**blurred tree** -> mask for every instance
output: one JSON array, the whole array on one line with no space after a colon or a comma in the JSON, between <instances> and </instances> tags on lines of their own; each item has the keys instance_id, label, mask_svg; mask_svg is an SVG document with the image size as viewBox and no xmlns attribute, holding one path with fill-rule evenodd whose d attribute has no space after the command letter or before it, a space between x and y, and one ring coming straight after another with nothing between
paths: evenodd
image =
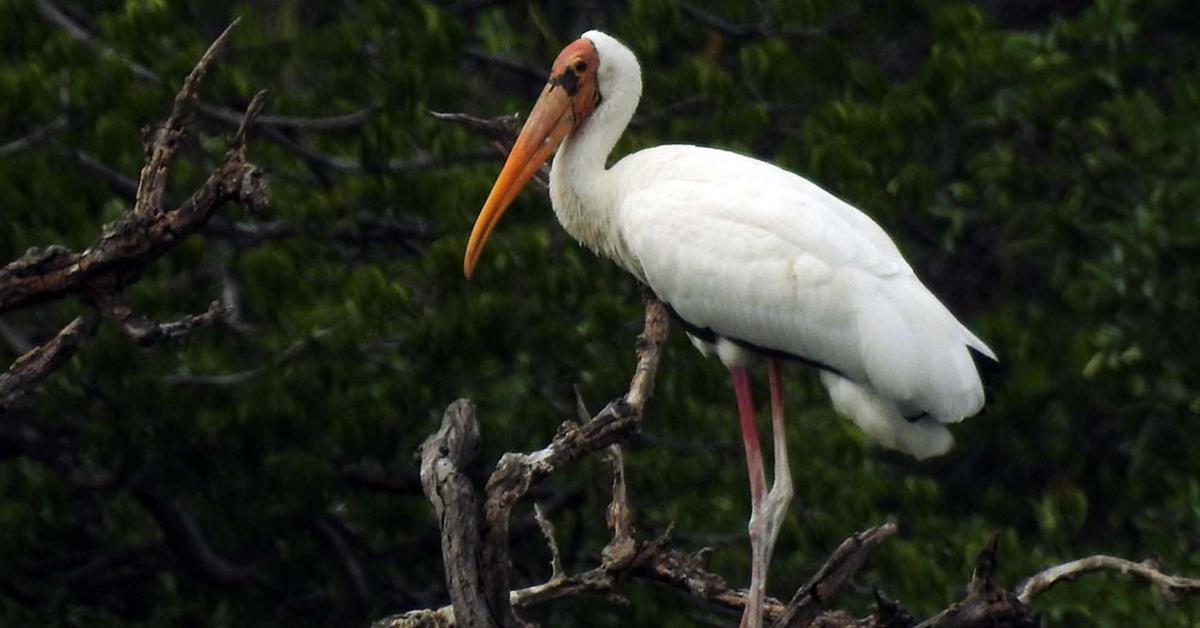
<instances>
[{"instance_id":1,"label":"blurred tree","mask_svg":"<svg viewBox=\"0 0 1200 628\"><path fill-rule=\"evenodd\" d=\"M451 400L466 395L479 404L485 461L542 445L574 410L574 386L594 404L623 392L640 309L635 283L563 236L542 193L521 196L472 283L460 278L467 231L496 171L497 155L477 134L431 117L428 110L497 115L527 110L557 49L591 27L610 31L641 55L646 97L618 153L668 141L713 145L750 153L801 173L867 211L889 231L933 290L997 350L1003 362L987 412L957 428L958 450L924 465L870 448L830 407L808 370L789 370L797 501L778 544L770 589L785 596L851 531L894 518L901 532L878 549L859 578L927 615L955 599L989 530L1002 531L1002 576L1025 576L1044 565L1092 552L1163 557L1172 572L1200 573L1200 464L1187 437L1200 428L1197 370L1200 226L1200 9L1168 0L801 2L443 3L421 2L0 0L0 261L16 260L28 247L61 244L79 251L128 208L143 158L139 129L163 119L184 75L233 16L243 17L236 36L204 86L193 138L183 145L167 196L182 199L217 165L240 112L260 87L272 94L249 151L271 181L272 209L263 217L227 211L150 267L128 295L136 310L163 321L203 310L216 294L234 311L227 324L145 351L113 325L103 323L33 400L0 416L0 623L7 625L357 625L388 612L445 603L435 521L421 493L412 454ZM643 432L626 448L629 492L643 527L659 531L673 522L682 547L714 546L709 568L741 583L748 569L741 455L723 368L697 355L674 334ZM1051 626L1187 625L1200 615L1196 600L1175 606L1145 586L1096 577L1058 588L1037 600ZM602 544L610 475L601 461L587 459L534 494L557 525L566 570L591 567ZM629 607L586 598L547 606L529 615L548 625L691 625L695 608L652 587L632 586ZM0 354L10 362L89 307L66 299L0 314ZM544 581L547 551L536 533L515 547L517 584ZM223 576L196 559L198 546L233 570ZM527 503L518 505L516 531L536 530ZM871 596L849 592L843 604L865 609Z\"/></svg>"}]
</instances>

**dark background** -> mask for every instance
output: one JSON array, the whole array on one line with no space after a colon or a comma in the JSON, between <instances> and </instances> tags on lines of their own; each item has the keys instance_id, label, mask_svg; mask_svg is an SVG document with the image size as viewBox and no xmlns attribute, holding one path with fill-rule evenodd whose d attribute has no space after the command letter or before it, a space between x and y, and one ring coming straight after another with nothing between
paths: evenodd
<instances>
[{"instance_id":1,"label":"dark background","mask_svg":"<svg viewBox=\"0 0 1200 628\"><path fill-rule=\"evenodd\" d=\"M1200 426L1200 269L1200 18L1193 2L1107 0L1054 2L697 2L553 3L255 0L240 2L0 0L0 263L47 243L82 249L130 205L122 184L142 167L141 127L164 120L177 87L211 40L237 15L243 20L202 91L207 103L240 110L259 88L271 90L267 114L319 117L364 112L335 130L260 126L249 151L270 179L273 208L261 217L233 209L154 265L130 293L139 310L164 320L201 310L218 297L237 308L234 321L146 352L108 324L27 405L0 417L0 624L108 626L359 625L388 613L446 603L435 520L420 490L412 454L450 401L463 395L477 402L485 440L479 475L504 452L539 448L574 411L574 385L594 409L625 390L641 315L635 281L572 242L555 223L544 191L522 193L469 283L460 274L466 235L499 167L498 153L479 135L428 115L429 109L489 116L528 111L558 50L589 28L602 28L628 44L642 59L646 95L618 153L665 142L713 145L748 153L797 171L860 207L888 230L927 284L1001 356L985 412L956 428L957 449L926 464L876 449L833 411L810 369L786 369L796 498L777 546L769 591L785 598L850 532L893 519L901 532L875 552L839 603L864 612L876 585L921 614L958 599L976 553L993 530L1001 534L1001 577L1012 583L1045 565L1097 552L1162 560L1167 571L1200 575L1200 469L1192 436ZM719 362L702 359L675 329L643 431L626 449L631 498L647 535L673 524L681 548L715 547L709 567L734 582L749 581L748 502L732 393ZM1195 601L1175 606L1141 582L1104 574L1061 586L1036 601L1051 626L1189 625L1200 612ZM568 572L590 568L606 540L607 464L594 458L537 489L557 529ZM709 613L662 589L631 582L627 606L592 597L552 604L528 615L549 625L691 625ZM0 356L5 364L88 307L67 299L0 315ZM202 114L176 168L172 190L184 197L217 162L232 127ZM516 584L548 578L548 555L525 502L517 509ZM85 30L90 46L47 18L50 6ZM164 525L164 507L192 527L194 538ZM8 145L43 126L51 130L31 145ZM234 569L221 577L205 557Z\"/></svg>"}]
</instances>

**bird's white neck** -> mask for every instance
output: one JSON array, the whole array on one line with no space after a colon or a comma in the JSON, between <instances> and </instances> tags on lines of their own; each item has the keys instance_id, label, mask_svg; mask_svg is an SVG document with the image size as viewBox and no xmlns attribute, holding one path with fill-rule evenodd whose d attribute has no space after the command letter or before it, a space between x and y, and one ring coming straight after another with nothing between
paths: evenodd
<instances>
[{"instance_id":1,"label":"bird's white neck","mask_svg":"<svg viewBox=\"0 0 1200 628\"><path fill-rule=\"evenodd\" d=\"M622 197L622 187L606 167L608 157L633 116L641 95L641 72L633 53L607 35L593 31L583 35L596 45L600 60L598 71L601 102L581 127L564 140L553 160L550 177L550 192L552 204L559 221L570 235L596 252L602 254L630 270L626 248L615 228L614 216Z\"/></svg>"}]
</instances>

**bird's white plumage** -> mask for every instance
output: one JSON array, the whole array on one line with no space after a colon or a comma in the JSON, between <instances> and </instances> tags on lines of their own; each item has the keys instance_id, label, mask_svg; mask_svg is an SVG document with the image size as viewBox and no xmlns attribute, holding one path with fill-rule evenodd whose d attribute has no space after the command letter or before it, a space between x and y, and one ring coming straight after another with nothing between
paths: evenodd
<instances>
[{"instance_id":1,"label":"bird's white plumage","mask_svg":"<svg viewBox=\"0 0 1200 628\"><path fill-rule=\"evenodd\" d=\"M604 161L632 116L641 92L640 71L633 53L607 35L593 31L583 35L594 43L601 63L597 73L602 101L585 124L562 144L551 168L551 199L561 223L575 238L615 261L648 285L688 323L724 337L713 346L694 338L700 348L715 350L727 364L743 361L749 354L738 341L824 363L840 374L822 373L836 409L855 421L874 441L922 457L943 453L953 441L941 423L957 421L978 411L983 403L982 387L968 347L994 358L989 348L958 322L916 276L886 233L869 217L805 179L767 163L726 151L690 146L662 146L633 153L607 169ZM904 419L924 413L935 419L910 422Z\"/></svg>"}]
</instances>

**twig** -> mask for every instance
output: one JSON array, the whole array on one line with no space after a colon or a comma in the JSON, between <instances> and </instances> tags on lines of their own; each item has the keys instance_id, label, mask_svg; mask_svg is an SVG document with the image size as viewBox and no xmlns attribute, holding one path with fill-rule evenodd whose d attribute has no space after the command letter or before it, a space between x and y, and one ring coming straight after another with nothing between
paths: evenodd
<instances>
[{"instance_id":1,"label":"twig","mask_svg":"<svg viewBox=\"0 0 1200 628\"><path fill-rule=\"evenodd\" d=\"M540 502L534 502L534 517L546 540L549 549L551 553L551 573L550 582L563 578L565 575L562 566L560 552L555 537L555 533L553 523L548 519Z\"/></svg>"},{"instance_id":2,"label":"twig","mask_svg":"<svg viewBox=\"0 0 1200 628\"><path fill-rule=\"evenodd\" d=\"M1051 588L1061 581L1074 579L1084 574L1107 570L1127 574L1133 574L1148 581L1155 586L1169 599L1175 601L1190 596L1200 594L1200 580L1167 574L1160 571L1157 564L1149 560L1138 563L1122 558L1104 555L1094 555L1047 568L1030 578L1018 587L1016 593L1018 599L1025 604L1030 603L1033 597Z\"/></svg>"},{"instance_id":3,"label":"twig","mask_svg":"<svg viewBox=\"0 0 1200 628\"><path fill-rule=\"evenodd\" d=\"M77 317L52 338L19 357L10 367L7 372L0 374L0 414L33 390L42 380L72 357L90 331L90 326L83 317Z\"/></svg>"},{"instance_id":4,"label":"twig","mask_svg":"<svg viewBox=\"0 0 1200 628\"><path fill-rule=\"evenodd\" d=\"M628 502L622 451L619 444L615 443L609 446L609 457L613 470L612 498L607 511L606 522L614 536L601 552L601 563L604 568L609 570L621 568L629 564L636 555L637 546L634 536L633 514Z\"/></svg>"},{"instance_id":5,"label":"twig","mask_svg":"<svg viewBox=\"0 0 1200 628\"><path fill-rule=\"evenodd\" d=\"M514 114L487 119L474 116L468 114L440 112L430 110L429 114L438 119L462 125L476 133L483 135L491 140L493 148L502 156L507 156L515 142L520 129L520 119L518 115ZM549 176L549 166L543 164L539 169L533 180L538 185L544 189L548 188Z\"/></svg>"}]
</instances>

